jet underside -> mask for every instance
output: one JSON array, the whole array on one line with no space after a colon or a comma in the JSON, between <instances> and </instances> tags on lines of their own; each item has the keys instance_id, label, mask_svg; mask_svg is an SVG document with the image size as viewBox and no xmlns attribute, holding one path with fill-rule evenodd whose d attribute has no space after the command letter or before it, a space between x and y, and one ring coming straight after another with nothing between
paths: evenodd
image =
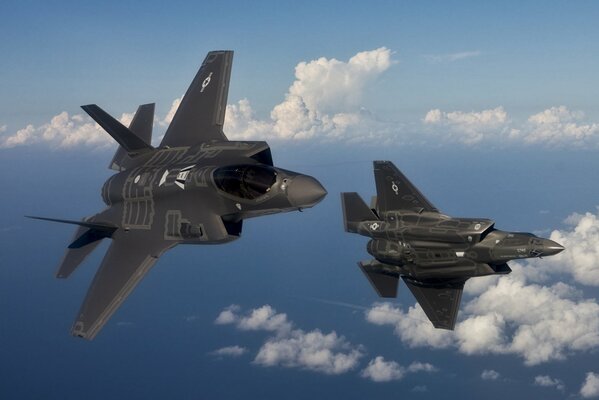
<instances>
[{"instance_id":1,"label":"jet underside","mask_svg":"<svg viewBox=\"0 0 599 400\"><path fill-rule=\"evenodd\" d=\"M368 207L357 193L342 193L342 203L346 231L368 237L367 250L375 259L359 263L360 268L381 297L397 297L398 278L402 278L435 327L445 329L454 329L464 284L470 278L512 272L507 262L515 259L548 256L559 253L564 247L548 239L539 238L529 233L507 232L495 229L493 221L488 219L454 218L441 214L407 178L389 161L374 161L374 167L377 195Z\"/></svg>"},{"instance_id":2,"label":"jet underside","mask_svg":"<svg viewBox=\"0 0 599 400\"><path fill-rule=\"evenodd\" d=\"M229 141L223 131L233 51L215 51L208 54L182 100L159 146L155 148L151 144L154 115L154 104L141 105L127 128L95 104L81 106L120 145L109 166L118 172L106 181L101 193L107 208L99 213L79 221L37 217L33 218L77 225L77 230L56 274L58 278L68 278L103 239L111 239L111 244L93 280L72 328L73 335L92 340L163 253L179 244L211 244L224 243L240 238L243 219L312 207L326 196L326 190L312 177L274 166L269 145L265 142Z\"/></svg>"}]
</instances>

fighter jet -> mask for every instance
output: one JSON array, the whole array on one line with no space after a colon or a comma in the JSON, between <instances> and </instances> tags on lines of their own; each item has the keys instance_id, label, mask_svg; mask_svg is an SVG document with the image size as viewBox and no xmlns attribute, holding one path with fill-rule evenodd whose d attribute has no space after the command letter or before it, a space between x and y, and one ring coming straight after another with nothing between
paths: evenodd
<instances>
[{"instance_id":1,"label":"fighter jet","mask_svg":"<svg viewBox=\"0 0 599 400\"><path fill-rule=\"evenodd\" d=\"M262 141L229 141L223 132L233 51L213 51L208 54L182 100L159 146L153 148L151 141L155 104L141 105L127 128L96 105L81 106L120 146L108 167L118 172L104 183L101 194L107 208L97 214L79 221L37 217L33 218L79 225L56 274L57 278L67 278L98 245L105 238L111 239L111 244L93 280L72 328L72 335L92 340L103 326L163 253L179 244L216 244L230 242L241 237L243 219L312 207L324 198L327 192L315 178L273 166L269 145Z\"/></svg>"},{"instance_id":2,"label":"fighter jet","mask_svg":"<svg viewBox=\"0 0 599 400\"><path fill-rule=\"evenodd\" d=\"M341 193L345 230L372 238L367 245L367 251L376 259L357 264L380 297L396 298L399 276L404 281L435 328L454 330L464 284L470 278L512 272L507 262L511 260L555 255L565 248L552 240L540 238L530 233L507 232L495 229L493 220L477 218L455 218L442 214L390 161L374 161L374 172L377 194L369 208L357 193Z\"/></svg>"}]
</instances>

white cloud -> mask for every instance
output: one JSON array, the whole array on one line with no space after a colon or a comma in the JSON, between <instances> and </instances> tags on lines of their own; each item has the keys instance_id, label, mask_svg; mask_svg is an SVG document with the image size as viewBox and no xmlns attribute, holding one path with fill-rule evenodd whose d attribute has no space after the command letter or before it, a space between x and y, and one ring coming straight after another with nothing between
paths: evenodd
<instances>
[{"instance_id":1,"label":"white cloud","mask_svg":"<svg viewBox=\"0 0 599 400\"><path fill-rule=\"evenodd\" d=\"M592 141L596 145L596 137L599 132L599 124L578 124L578 122L584 118L584 114L579 111L571 111L563 105L558 107L552 107L529 117L528 121L530 125L530 129L523 139L528 143L539 143L553 145L567 143L575 145L583 145L588 144Z\"/></svg>"},{"instance_id":2,"label":"white cloud","mask_svg":"<svg viewBox=\"0 0 599 400\"><path fill-rule=\"evenodd\" d=\"M235 323L238 319L237 313L241 308L237 305L233 304L224 309L218 316L215 321L215 324L219 325L230 324Z\"/></svg>"},{"instance_id":3,"label":"white cloud","mask_svg":"<svg viewBox=\"0 0 599 400\"><path fill-rule=\"evenodd\" d=\"M462 305L460 313L462 320L457 324L454 332L434 329L418 305L409 308L407 313L389 303L375 304L365 314L367 321L379 325L392 325L395 333L409 347L453 348L464 354L516 354L523 358L526 365L536 365L547 361L564 359L572 353L591 350L599 347L599 306L594 299L571 298L576 291L570 286L563 283L547 286L527 282L526 269L531 267L513 262L512 274L487 281L487 287L471 300Z\"/></svg>"},{"instance_id":4,"label":"white cloud","mask_svg":"<svg viewBox=\"0 0 599 400\"><path fill-rule=\"evenodd\" d=\"M265 305L251 311L250 315L240 318L237 324L238 328L244 330L262 330L278 332L282 333L291 330L291 323L287 321L287 317L286 314L278 313L269 305Z\"/></svg>"},{"instance_id":5,"label":"white cloud","mask_svg":"<svg viewBox=\"0 0 599 400\"><path fill-rule=\"evenodd\" d=\"M417 372L435 372L439 370L436 367L429 363L416 362L412 362L407 368L407 371L412 373Z\"/></svg>"},{"instance_id":6,"label":"white cloud","mask_svg":"<svg viewBox=\"0 0 599 400\"><path fill-rule=\"evenodd\" d=\"M477 57L482 53L479 51L463 51L461 52L452 53L444 54L435 54L423 55L427 60L432 63L449 63L468 58Z\"/></svg>"},{"instance_id":7,"label":"white cloud","mask_svg":"<svg viewBox=\"0 0 599 400\"><path fill-rule=\"evenodd\" d=\"M497 371L493 370L483 370L483 371L481 374L481 379L486 380L497 380L499 379L501 375Z\"/></svg>"},{"instance_id":8,"label":"white cloud","mask_svg":"<svg viewBox=\"0 0 599 400\"><path fill-rule=\"evenodd\" d=\"M563 391L565 388L563 381L562 381L558 379L554 379L549 376L545 375L541 376L536 376L534 380L534 384L537 386L548 387L554 387L558 390Z\"/></svg>"},{"instance_id":9,"label":"white cloud","mask_svg":"<svg viewBox=\"0 0 599 400\"><path fill-rule=\"evenodd\" d=\"M345 373L355 368L362 353L359 349L351 346L342 336L338 336L334 331L327 334L324 334L318 330L307 332L297 329L284 336L277 336L266 341L259 351L254 360L255 363L264 366L269 366L297 367L333 375Z\"/></svg>"},{"instance_id":10,"label":"white cloud","mask_svg":"<svg viewBox=\"0 0 599 400\"><path fill-rule=\"evenodd\" d=\"M66 112L62 112L52 118L50 122L37 127L29 125L13 134L5 134L0 137L0 148L8 148L39 143L49 143L52 147L66 149L81 146L99 148L116 146L116 142L98 125L90 118L81 114L70 115ZM133 114L125 113L121 115L120 121L128 126L133 117Z\"/></svg>"},{"instance_id":11,"label":"white cloud","mask_svg":"<svg viewBox=\"0 0 599 400\"><path fill-rule=\"evenodd\" d=\"M366 86L391 66L391 51L383 47L378 49L358 53L346 62L323 57L309 62L300 62L295 69L295 80L289 88L283 101L272 109L269 120L257 120L247 99L240 100L237 104L228 105L224 130L230 139L286 139L301 140L315 138L332 139L342 137L347 138L368 137L373 134L382 135L389 129L387 125L376 121L371 114L360 109L360 101Z\"/></svg>"},{"instance_id":12,"label":"white cloud","mask_svg":"<svg viewBox=\"0 0 599 400\"><path fill-rule=\"evenodd\" d=\"M413 307L409 307L408 312L404 313L402 309L394 306L389 303L378 303L366 311L366 320L377 325L389 325L394 326L395 334L399 336L403 342L412 347L430 346L436 348L446 348L452 345L453 341L451 332L434 328L424 313L421 307L417 304Z\"/></svg>"},{"instance_id":13,"label":"white cloud","mask_svg":"<svg viewBox=\"0 0 599 400\"><path fill-rule=\"evenodd\" d=\"M341 137L352 140L365 141L374 136L383 137L394 127L379 121L359 106L366 87L375 80L392 65L390 50L384 47L369 51L359 52L346 62L322 57L308 62L300 62L295 69L295 79L284 96L284 100L273 108L267 121L256 119L249 101L243 98L236 104L228 105L224 131L231 140L252 140L285 139L301 140L313 138L336 139ZM79 114L71 116L65 112L55 116L50 122L37 127L29 125L13 134L5 134L6 126L0 128L0 148L7 148L44 142L48 142L58 148L69 148L81 145L99 147L115 145L113 139L89 118ZM183 98L176 98L164 118L154 118L158 126L165 127L171 122ZM131 121L133 114L123 114L120 121L127 124Z\"/></svg>"},{"instance_id":14,"label":"white cloud","mask_svg":"<svg viewBox=\"0 0 599 400\"><path fill-rule=\"evenodd\" d=\"M363 355L362 346L350 344L343 336L339 336L336 332L324 333L317 329L307 332L301 329L293 329L293 323L288 320L286 314L277 312L269 304L256 308L243 315L239 314L240 308L234 305L226 308L220 313L215 322L219 324L235 324L239 330L258 330L276 333L275 336L268 338L259 350L253 362L258 365L269 367L280 366L291 368L300 368L333 375L345 373L355 368Z\"/></svg>"},{"instance_id":15,"label":"white cloud","mask_svg":"<svg viewBox=\"0 0 599 400\"><path fill-rule=\"evenodd\" d=\"M578 147L588 145L599 146L599 124L595 123L586 124L581 122L584 118L584 112L569 110L566 106L552 107L530 116L525 123L516 123L511 120L502 106L491 109L467 112L459 111L446 112L439 109L433 109L427 112L423 120L424 125L432 129L428 133L435 137L441 136L446 141L455 141L470 145L486 142L498 144L524 144L550 146L561 146Z\"/></svg>"},{"instance_id":16,"label":"white cloud","mask_svg":"<svg viewBox=\"0 0 599 400\"><path fill-rule=\"evenodd\" d=\"M594 398L599 397L599 374L592 372L588 372L585 381L580 390L581 397L588 398Z\"/></svg>"},{"instance_id":17,"label":"white cloud","mask_svg":"<svg viewBox=\"0 0 599 400\"><path fill-rule=\"evenodd\" d=\"M247 352L248 350L247 348L236 345L232 346L229 346L218 349L211 352L210 354L219 357L237 357L241 356Z\"/></svg>"},{"instance_id":18,"label":"white cloud","mask_svg":"<svg viewBox=\"0 0 599 400\"><path fill-rule=\"evenodd\" d=\"M397 362L391 361L385 361L382 356L377 356L375 359L371 360L365 369L361 373L361 377L370 379L375 382L386 382L394 380L399 380L403 378L405 374L405 368L401 367Z\"/></svg>"},{"instance_id":19,"label":"white cloud","mask_svg":"<svg viewBox=\"0 0 599 400\"><path fill-rule=\"evenodd\" d=\"M385 361L384 357L378 356L371 360L365 369L361 371L360 375L364 378L370 379L375 382L386 382L394 380L401 380L407 373L426 372L436 372L437 368L428 363L414 362L407 367L404 367L394 361Z\"/></svg>"},{"instance_id":20,"label":"white cloud","mask_svg":"<svg viewBox=\"0 0 599 400\"><path fill-rule=\"evenodd\" d=\"M430 110L423 119L424 125L437 126L445 128L440 132L445 140L456 140L470 145L478 143L490 136L497 137L505 134L509 120L506 112L501 106L494 109L489 109L478 112L464 112L460 111L444 112L438 109Z\"/></svg>"},{"instance_id":21,"label":"white cloud","mask_svg":"<svg viewBox=\"0 0 599 400\"><path fill-rule=\"evenodd\" d=\"M288 96L301 98L307 109L327 113L333 113L358 107L363 88L391 66L391 53L389 49L382 47L377 49L358 53L345 62L334 59L321 58L308 62L300 62L295 69L295 75L296 79L288 90Z\"/></svg>"},{"instance_id":22,"label":"white cloud","mask_svg":"<svg viewBox=\"0 0 599 400\"><path fill-rule=\"evenodd\" d=\"M543 266L552 270L545 272L561 273L566 272L570 273L576 281L584 285L599 286L599 222L598 213L592 213L588 212L584 214L573 214L566 219L566 223L572 228L564 230L554 230L551 234L550 238L564 246L566 250L555 256L544 260L548 265ZM535 264L539 270L544 267L535 262Z\"/></svg>"}]
</instances>

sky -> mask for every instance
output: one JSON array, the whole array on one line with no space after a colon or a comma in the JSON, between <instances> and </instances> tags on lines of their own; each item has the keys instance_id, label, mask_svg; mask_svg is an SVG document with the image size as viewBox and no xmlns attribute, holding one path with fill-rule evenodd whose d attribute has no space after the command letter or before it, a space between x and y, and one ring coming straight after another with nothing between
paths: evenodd
<instances>
[{"instance_id":1,"label":"sky","mask_svg":"<svg viewBox=\"0 0 599 400\"><path fill-rule=\"evenodd\" d=\"M599 398L599 189L593 174L599 170L599 56L597 51L599 6L596 2L416 2L375 1L362 4L332 1L315 3L222 1L215 4L176 2L1 2L0 8L0 173L0 316L0 398L135 398L416 398ZM25 214L78 220L103 208L99 189L112 172L106 168L117 146L78 106L95 102L126 124L139 104L155 102L154 141L158 142L206 53L217 48L235 50L224 133L232 140L268 140L277 166L315 176L330 192L324 201L310 210L247 220L241 240L220 246L179 246L164 255L92 343L69 336L70 326L108 243L103 243L69 280L57 280L52 277L72 234L71 227L24 219ZM396 300L381 302L355 264L368 258L365 238L343 232L339 192L356 191L367 199L374 194L372 159L392 160L441 211L452 216L492 218L499 229L531 232L560 242L568 249L556 257L511 263L512 275L468 280L455 332L434 330L403 283Z\"/></svg>"}]
</instances>

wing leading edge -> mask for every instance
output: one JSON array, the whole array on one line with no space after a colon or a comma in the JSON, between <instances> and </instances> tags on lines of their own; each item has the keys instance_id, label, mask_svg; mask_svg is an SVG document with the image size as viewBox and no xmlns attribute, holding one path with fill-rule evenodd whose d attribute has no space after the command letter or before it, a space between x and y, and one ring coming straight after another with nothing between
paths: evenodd
<instances>
[{"instance_id":1,"label":"wing leading edge","mask_svg":"<svg viewBox=\"0 0 599 400\"><path fill-rule=\"evenodd\" d=\"M223 128L233 56L233 51L213 51L208 54L183 98L161 143L161 147L167 146L172 147L191 146L205 142L216 141L226 141L227 139L223 132Z\"/></svg>"}]
</instances>

